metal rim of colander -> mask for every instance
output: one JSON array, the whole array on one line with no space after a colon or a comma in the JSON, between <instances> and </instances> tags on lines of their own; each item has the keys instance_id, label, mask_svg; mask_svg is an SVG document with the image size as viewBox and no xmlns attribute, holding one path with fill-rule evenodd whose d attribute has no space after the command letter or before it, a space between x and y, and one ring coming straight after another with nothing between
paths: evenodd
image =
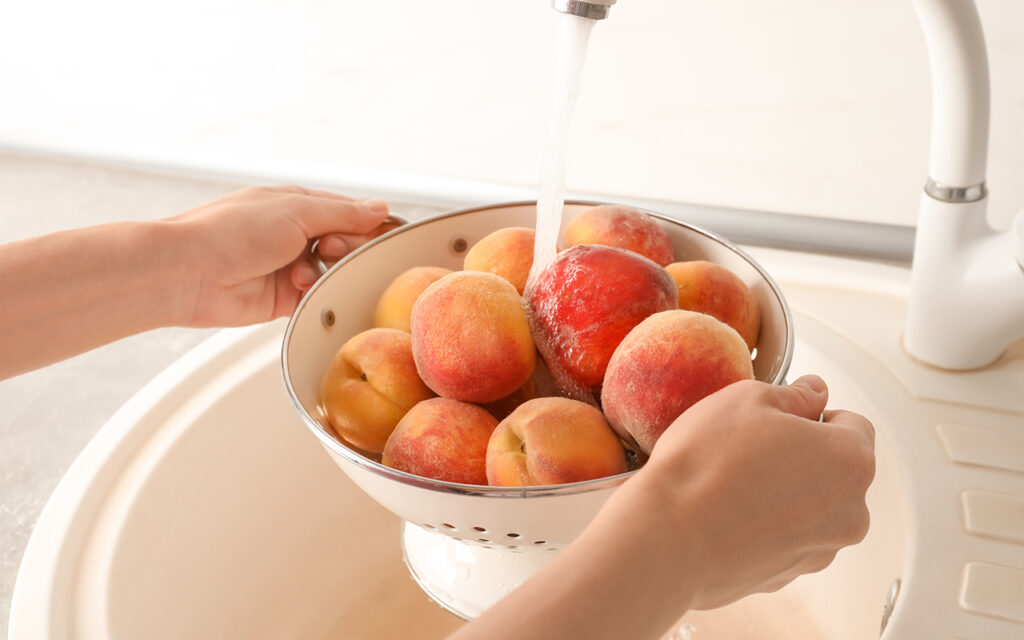
<instances>
[{"instance_id":1,"label":"metal rim of colander","mask_svg":"<svg viewBox=\"0 0 1024 640\"><path fill-rule=\"evenodd\" d=\"M503 498L520 498L583 493L617 486L633 475L637 470L597 479L562 484L521 487L500 487L466 484L425 478L385 466L347 447L330 434L306 409L298 399L289 374L288 348L297 319L316 290L339 269L368 249L394 236L437 221L494 209L536 205L536 201L514 201L466 208L436 215L400 226L356 249L330 268L306 293L291 316L283 337L281 363L283 377L289 399L304 423L325 447L345 460L369 472L409 485L449 494ZM794 332L791 311L778 285L756 260L737 246L712 232L679 220L640 208L646 213L658 219L690 230L718 243L737 254L749 263L767 283L781 308L786 326L786 347L779 370L771 383L784 385L794 349ZM566 205L594 206L607 203L593 201L567 200Z\"/></svg>"}]
</instances>

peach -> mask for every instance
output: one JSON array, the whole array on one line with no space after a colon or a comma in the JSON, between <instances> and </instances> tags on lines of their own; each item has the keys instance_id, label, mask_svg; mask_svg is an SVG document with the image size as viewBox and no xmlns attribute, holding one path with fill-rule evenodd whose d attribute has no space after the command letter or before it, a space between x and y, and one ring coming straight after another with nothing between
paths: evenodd
<instances>
[{"instance_id":1,"label":"peach","mask_svg":"<svg viewBox=\"0 0 1024 640\"><path fill-rule=\"evenodd\" d=\"M733 328L709 315L685 310L675 310L655 314L644 320L627 335L611 358L604 381L601 400L606 417L616 432L630 444L635 443L643 453L649 454L662 433L685 410L704 397L736 381L754 378L750 354L742 338Z\"/></svg>"},{"instance_id":2,"label":"peach","mask_svg":"<svg viewBox=\"0 0 1024 640\"><path fill-rule=\"evenodd\" d=\"M702 260L671 263L666 269L676 282L679 295L679 308L708 314L727 324L736 330L744 340L749 350L753 350L757 342L760 326L760 311L756 299L742 279L726 267Z\"/></svg>"},{"instance_id":3,"label":"peach","mask_svg":"<svg viewBox=\"0 0 1024 640\"><path fill-rule=\"evenodd\" d=\"M513 412L519 406L529 400L536 398L537 394L535 388L532 377L524 385L509 395L494 401L482 404L481 406L495 417L499 421L503 419Z\"/></svg>"},{"instance_id":4,"label":"peach","mask_svg":"<svg viewBox=\"0 0 1024 640\"><path fill-rule=\"evenodd\" d=\"M486 403L505 397L524 385L533 373L536 365L536 351L522 299L511 284L499 276L487 272L461 271L444 276L424 291L413 306L411 320L414 359L421 377L430 388L440 395L467 402Z\"/></svg>"},{"instance_id":5,"label":"peach","mask_svg":"<svg viewBox=\"0 0 1024 640\"><path fill-rule=\"evenodd\" d=\"M537 345L563 394L583 400L600 387L608 362L619 343L634 326L653 313L677 308L678 295L674 281L664 268L634 252L601 245L578 245L560 252L530 287L526 296L536 334Z\"/></svg>"},{"instance_id":6,"label":"peach","mask_svg":"<svg viewBox=\"0 0 1024 640\"><path fill-rule=\"evenodd\" d=\"M382 451L389 435L406 412L419 402L435 395L418 376L413 356L411 335L395 329L375 328L360 333L350 339L338 350L322 381L320 391L321 407L329 423L343 440L367 452L378 453Z\"/></svg>"},{"instance_id":7,"label":"peach","mask_svg":"<svg viewBox=\"0 0 1024 640\"><path fill-rule=\"evenodd\" d=\"M382 463L387 466L419 476L451 482L483 485L487 484L486 457L489 439L498 422L490 413L475 405L448 398L433 398L416 404L400 421L388 439L383 452Z\"/></svg>"},{"instance_id":8,"label":"peach","mask_svg":"<svg viewBox=\"0 0 1024 640\"><path fill-rule=\"evenodd\" d=\"M379 299L374 315L374 327L392 328L410 332L411 310L416 300L425 289L444 276L450 274L452 270L440 267L426 266L417 266L407 270L395 278L384 291Z\"/></svg>"},{"instance_id":9,"label":"peach","mask_svg":"<svg viewBox=\"0 0 1024 640\"><path fill-rule=\"evenodd\" d=\"M627 471L625 449L599 409L585 403L567 398L552 397L534 399L523 404L498 425L491 435L487 448L486 467L488 483L497 486L525 486L558 484L596 479Z\"/></svg>"},{"instance_id":10,"label":"peach","mask_svg":"<svg viewBox=\"0 0 1024 640\"><path fill-rule=\"evenodd\" d=\"M663 266L670 264L675 260L673 247L666 231L660 227L656 219L640 210L622 205L599 205L583 211L571 220L563 232L563 246L568 247L585 244L597 244L617 247L636 252Z\"/></svg>"},{"instance_id":11,"label":"peach","mask_svg":"<svg viewBox=\"0 0 1024 640\"><path fill-rule=\"evenodd\" d=\"M533 261L535 233L533 229L520 227L506 227L490 233L472 246L464 258L464 269L494 273L509 281L522 296Z\"/></svg>"},{"instance_id":12,"label":"peach","mask_svg":"<svg viewBox=\"0 0 1024 640\"><path fill-rule=\"evenodd\" d=\"M501 421L522 404L529 400L537 398L558 396L559 392L554 380L542 358L538 356L536 367L533 374L524 386L507 396L496 401L480 405Z\"/></svg>"}]
</instances>

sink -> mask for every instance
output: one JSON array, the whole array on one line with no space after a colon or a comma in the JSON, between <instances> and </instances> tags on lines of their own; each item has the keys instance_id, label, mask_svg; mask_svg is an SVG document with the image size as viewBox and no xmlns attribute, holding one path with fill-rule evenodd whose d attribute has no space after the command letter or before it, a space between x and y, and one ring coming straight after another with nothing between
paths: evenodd
<instances>
[{"instance_id":1,"label":"sink","mask_svg":"<svg viewBox=\"0 0 1024 640\"><path fill-rule=\"evenodd\" d=\"M79 457L49 501L26 551L12 602L10 640L49 638L398 638L441 638L464 623L429 599L408 574L399 550L400 520L358 489L298 420L281 384L280 351L285 324L281 322L219 332L150 382L109 421ZM878 475L867 496L873 524L864 542L842 551L827 570L797 580L777 593L753 595L720 610L687 613L674 632L674 638L878 638L886 599L900 587L884 638L960 637L964 640L1021 638L1024 622L1015 620L1013 603L987 603L965 580L965 566L972 562L1024 571L1020 544L966 531L959 504L966 488L1024 496L1024 473L956 459L944 444L940 424L967 424L999 434L1021 435L1020 389L1024 376L1024 358L1015 350L991 369L955 375L914 364L901 354L899 340L907 270L842 259L766 250L753 253L778 280L794 312L796 341L789 379L810 371L821 374L831 386L831 406L853 409L870 417L877 428Z\"/></svg>"}]
</instances>

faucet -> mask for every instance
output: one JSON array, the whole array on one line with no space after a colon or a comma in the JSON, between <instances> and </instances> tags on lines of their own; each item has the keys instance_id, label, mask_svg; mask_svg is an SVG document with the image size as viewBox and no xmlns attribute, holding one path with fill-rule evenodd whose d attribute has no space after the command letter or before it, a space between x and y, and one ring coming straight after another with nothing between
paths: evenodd
<instances>
[{"instance_id":1,"label":"faucet","mask_svg":"<svg viewBox=\"0 0 1024 640\"><path fill-rule=\"evenodd\" d=\"M920 201L913 255L903 347L916 360L944 369L965 370L980 368L995 362L1009 346L1024 338L1024 211L1018 212L1010 230L1002 233L992 229L986 219L987 198L986 175L990 106L989 68L983 30L974 0L912 0L928 49L932 86L931 145L927 178ZM606 18L615 0L553 0L552 6L560 12L597 20Z\"/></svg>"}]
</instances>

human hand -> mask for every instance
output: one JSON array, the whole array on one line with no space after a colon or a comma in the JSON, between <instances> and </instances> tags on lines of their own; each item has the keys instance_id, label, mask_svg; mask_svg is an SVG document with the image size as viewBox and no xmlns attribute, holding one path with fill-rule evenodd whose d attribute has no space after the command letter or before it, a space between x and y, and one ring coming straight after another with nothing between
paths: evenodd
<instances>
[{"instance_id":1,"label":"human hand","mask_svg":"<svg viewBox=\"0 0 1024 640\"><path fill-rule=\"evenodd\" d=\"M750 381L738 382L704 399L680 416L659 439L647 464L634 478L660 507L681 548L693 588L690 608L707 609L722 606L749 594L777 590L802 574L816 572L828 566L840 548L860 541L866 535L870 521L864 495L874 476L874 430L868 419L848 411L824 411L824 422L817 422L826 405L829 391L818 376L804 376L788 387Z\"/></svg>"},{"instance_id":2,"label":"human hand","mask_svg":"<svg viewBox=\"0 0 1024 640\"><path fill-rule=\"evenodd\" d=\"M186 244L184 266L190 271L183 277L182 315L176 324L195 327L234 326L255 323L290 314L304 294L319 276L309 258L310 246L319 238L318 253L328 263L335 261L387 229L381 226L388 212L386 203L379 201L360 201L327 192L287 186L271 188L247 188L166 221L182 229L179 239Z\"/></svg>"},{"instance_id":3,"label":"human hand","mask_svg":"<svg viewBox=\"0 0 1024 640\"><path fill-rule=\"evenodd\" d=\"M866 534L869 521L864 495L874 475L874 429L864 417L845 411L825 411L825 423L818 423L829 394L818 376L806 376L787 387L749 381L734 383L690 407L662 434L645 465L614 493L579 537L526 582L452 637L462 640L523 636L538 640L584 637L594 640L659 637L689 609L717 608L752 593L777 590L799 575L826 568L841 547L860 541Z\"/></svg>"}]
</instances>

